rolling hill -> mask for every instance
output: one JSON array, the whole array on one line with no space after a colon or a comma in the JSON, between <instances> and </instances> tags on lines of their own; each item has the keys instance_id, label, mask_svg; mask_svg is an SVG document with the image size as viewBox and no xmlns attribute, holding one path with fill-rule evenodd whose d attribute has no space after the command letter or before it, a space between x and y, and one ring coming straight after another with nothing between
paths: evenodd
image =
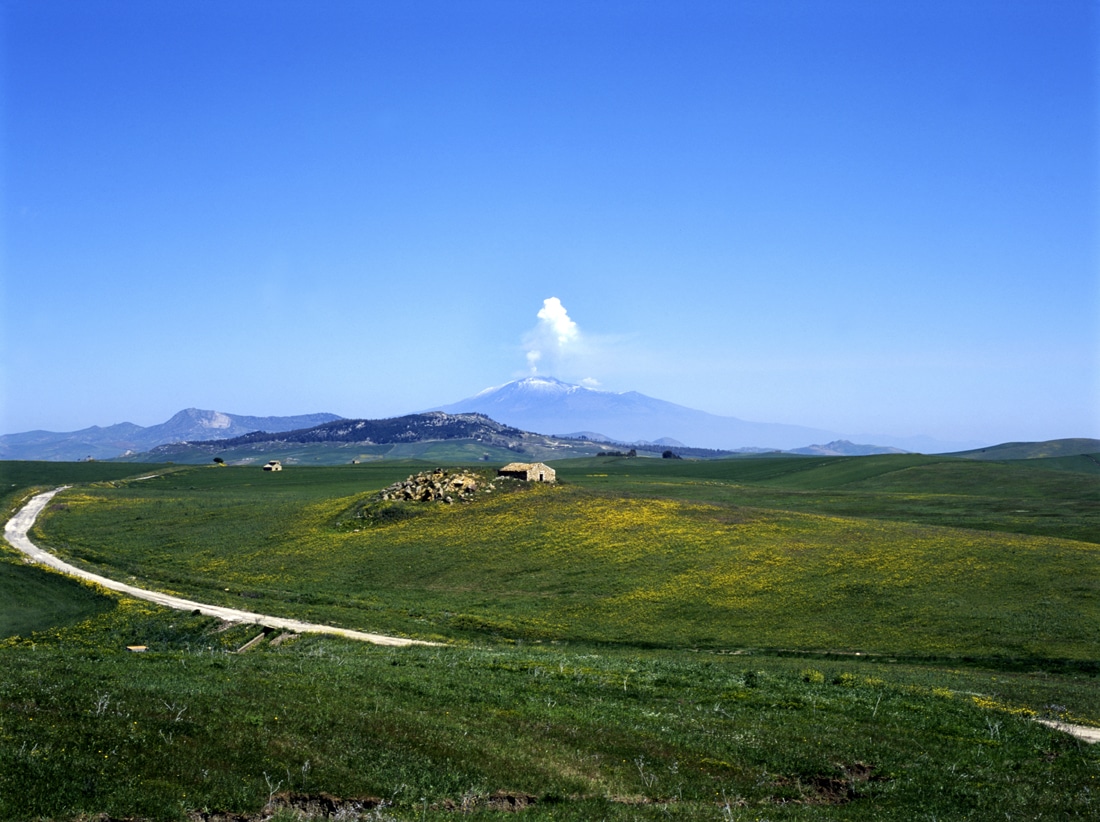
<instances>
[{"instance_id":1,"label":"rolling hill","mask_svg":"<svg viewBox=\"0 0 1100 822\"><path fill-rule=\"evenodd\" d=\"M1067 438L1038 442L1010 442L984 448L954 453L956 456L979 460L1006 460L1071 457L1094 454L1100 454L1100 440L1085 438Z\"/></svg>"}]
</instances>

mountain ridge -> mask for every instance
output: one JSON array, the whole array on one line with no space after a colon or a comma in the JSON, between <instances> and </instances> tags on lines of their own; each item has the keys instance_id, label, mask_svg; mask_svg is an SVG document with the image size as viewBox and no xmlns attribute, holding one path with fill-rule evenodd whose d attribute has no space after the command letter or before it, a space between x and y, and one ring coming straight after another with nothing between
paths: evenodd
<instances>
[{"instance_id":1,"label":"mountain ridge","mask_svg":"<svg viewBox=\"0 0 1100 822\"><path fill-rule=\"evenodd\" d=\"M504 425L480 413L452 414L435 411L382 419L343 419L304 429L273 433L257 431L234 438L166 443L146 453L124 458L134 461L201 463L215 457L230 464L248 464L276 456L290 464L317 463L335 464L389 458L427 458L451 461L487 461L493 459L515 460L517 455L539 460L620 453L614 443L543 435ZM684 447L676 449L678 455L700 458L734 455L729 453ZM663 450L660 446L638 447L652 456L660 456Z\"/></svg>"},{"instance_id":2,"label":"mountain ridge","mask_svg":"<svg viewBox=\"0 0 1100 822\"><path fill-rule=\"evenodd\" d=\"M450 415L439 411L379 419L341 419L303 428L279 432L255 431L235 437L186 442L191 446L208 445L221 448L265 442L338 442L368 444L386 444L415 441L426 438L435 439L498 437L508 440L521 440L529 437L529 433L497 422L481 414Z\"/></svg>"},{"instance_id":3,"label":"mountain ridge","mask_svg":"<svg viewBox=\"0 0 1100 822\"><path fill-rule=\"evenodd\" d=\"M452 413L483 413L501 422L531 431L560 435L567 431L598 431L612 441L631 442L659 442L665 439L689 443L694 447L734 450L745 448L785 449L841 439L841 435L821 429L775 423L759 423L711 414L632 391L616 393L563 382L553 377L529 377L485 389L471 397L431 409Z\"/></svg>"},{"instance_id":4,"label":"mountain ridge","mask_svg":"<svg viewBox=\"0 0 1100 822\"><path fill-rule=\"evenodd\" d=\"M979 448L987 444L978 442L948 442L925 436L847 435L823 429L792 424L751 422L735 417L717 415L647 396L636 391L617 393L564 382L551 376L533 376L490 387L460 401L431 408L451 413L477 412L526 430L557 434L567 431L599 432L609 440L623 443L673 441L690 443L693 447L734 451L785 450L819 447L810 444L846 441L854 443L874 443L860 448L892 448L921 453L939 453Z\"/></svg>"},{"instance_id":5,"label":"mountain ridge","mask_svg":"<svg viewBox=\"0 0 1100 822\"><path fill-rule=\"evenodd\" d=\"M146 452L162 444L197 439L226 439L265 428L282 431L308 427L342 418L335 414L319 413L289 416L250 416L187 407L163 423L145 427L126 422L105 427L93 426L73 432L55 432L38 430L14 434L0 435L0 460L29 460L74 461L89 459L112 459L131 453Z\"/></svg>"},{"instance_id":6,"label":"mountain ridge","mask_svg":"<svg viewBox=\"0 0 1100 822\"><path fill-rule=\"evenodd\" d=\"M921 436L904 438L873 435L848 436L821 429L778 423L761 423L712 414L631 391L617 393L564 382L548 376L530 377L490 387L461 401L429 409L450 414L478 413L513 429L559 438L630 445L745 453L783 451L820 455L850 455L893 452L899 449L924 453L959 452L983 447L984 443L948 443ZM111 459L148 451L169 443L228 440L255 432L280 433L309 428L345 419L335 414L321 413L284 417L255 417L187 407L162 424L146 427L125 422L102 428L97 426L66 433L35 431L0 436L0 460L34 459L55 460Z\"/></svg>"}]
</instances>

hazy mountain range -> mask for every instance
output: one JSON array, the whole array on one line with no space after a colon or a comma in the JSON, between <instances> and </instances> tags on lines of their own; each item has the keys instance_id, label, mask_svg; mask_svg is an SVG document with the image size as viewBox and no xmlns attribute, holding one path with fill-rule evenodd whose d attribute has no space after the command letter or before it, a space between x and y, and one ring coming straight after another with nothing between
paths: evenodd
<instances>
[{"instance_id":1,"label":"hazy mountain range","mask_svg":"<svg viewBox=\"0 0 1100 822\"><path fill-rule=\"evenodd\" d=\"M277 458L287 464L330 465L384 459L421 459L440 463L480 461L511 462L521 458L528 461L623 453L618 446L581 439L555 437L525 431L499 423L482 414L449 414L438 411L377 420L343 419L304 429L278 433L257 432L230 439L168 443L142 454L124 458L130 461L202 464L216 457L229 464L246 465ZM677 454L690 457L708 458L730 454L702 449L680 448ZM647 450L647 456L658 456L664 450L658 446Z\"/></svg>"},{"instance_id":2,"label":"hazy mountain range","mask_svg":"<svg viewBox=\"0 0 1100 822\"><path fill-rule=\"evenodd\" d=\"M342 419L309 428L275 433L259 431L228 439L166 443L144 453L120 459L148 462L205 463L216 457L230 464L250 464L276 457L290 464L332 464L381 459L427 459L439 461L514 461L520 454L524 459L547 460L586 456L671 456L704 459L735 456L737 452L690 447L664 438L657 442L613 443L592 432L567 436L539 434L504 425L483 414L434 411L378 420ZM897 449L836 441L787 453L820 456L851 456L901 452Z\"/></svg>"},{"instance_id":3,"label":"hazy mountain range","mask_svg":"<svg viewBox=\"0 0 1100 822\"><path fill-rule=\"evenodd\" d=\"M109 459L132 453L146 452L162 444L182 441L228 439L259 430L278 432L311 427L342 418L335 414L321 413L283 417L255 417L192 408L181 411L164 423L146 427L127 422L104 427L95 426L69 433L34 431L0 436L0 460L43 460L72 461L88 459Z\"/></svg>"},{"instance_id":4,"label":"hazy mountain range","mask_svg":"<svg viewBox=\"0 0 1100 822\"><path fill-rule=\"evenodd\" d=\"M674 441L697 447L728 450L789 450L824 443L837 444L848 441L870 442L874 446L860 446L859 454L874 453L896 449L934 453L980 447L986 443L964 442L945 442L923 437L900 438L880 435L846 435L833 431L794 425L745 421L739 418L715 415L633 392L616 393L563 382L551 377L531 377L484 390L468 399L431 409L454 413L482 413L500 422L526 430L559 435L576 435L580 432L592 439L603 439L628 443ZM865 450L878 445L882 450Z\"/></svg>"},{"instance_id":5,"label":"hazy mountain range","mask_svg":"<svg viewBox=\"0 0 1100 822\"><path fill-rule=\"evenodd\" d=\"M479 414L447 414L440 412L429 413L374 420L341 418L311 427L279 432L256 431L231 438L187 442L191 446L203 446L212 454L220 450L267 443L340 443L366 445L392 444L435 440L472 439L507 448L519 446L534 438L545 438L497 422ZM178 443L167 443L152 450L151 456L171 455Z\"/></svg>"},{"instance_id":6,"label":"hazy mountain range","mask_svg":"<svg viewBox=\"0 0 1100 822\"><path fill-rule=\"evenodd\" d=\"M701 447L727 449L754 448L783 449L840 439L838 433L800 426L748 422L735 418L718 416L633 392L617 393L566 383L550 377L531 377L488 389L461 401L433 409L451 413L481 413L499 421L522 429L564 436L580 432L591 438L600 438L623 442L656 442L663 438Z\"/></svg>"},{"instance_id":7,"label":"hazy mountain range","mask_svg":"<svg viewBox=\"0 0 1100 822\"><path fill-rule=\"evenodd\" d=\"M430 409L451 414L479 413L507 427L538 434L617 443L741 451L781 450L824 455L861 455L901 450L940 453L983 447L986 443L937 441L929 438L850 435L804 426L755 422L703 412L634 392L615 393L567 383L550 377L531 377L490 388L464 400ZM0 436L0 459L80 460L89 458L106 459L141 453L169 443L230 440L258 432L270 434L301 431L344 420L336 414L322 413L283 417L254 417L191 408L180 412L165 423L148 427L126 423L65 433L37 431ZM361 425L372 421L355 420Z\"/></svg>"}]
</instances>

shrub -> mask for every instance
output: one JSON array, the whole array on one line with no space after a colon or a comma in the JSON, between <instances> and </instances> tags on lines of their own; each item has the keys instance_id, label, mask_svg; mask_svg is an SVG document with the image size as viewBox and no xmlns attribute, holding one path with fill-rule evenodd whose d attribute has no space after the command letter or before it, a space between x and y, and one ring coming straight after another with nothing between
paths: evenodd
<instances>
[{"instance_id":1,"label":"shrub","mask_svg":"<svg viewBox=\"0 0 1100 822\"><path fill-rule=\"evenodd\" d=\"M821 684L825 682L825 677L823 673L815 669L809 668L801 671L801 677L804 682L815 684Z\"/></svg>"}]
</instances>

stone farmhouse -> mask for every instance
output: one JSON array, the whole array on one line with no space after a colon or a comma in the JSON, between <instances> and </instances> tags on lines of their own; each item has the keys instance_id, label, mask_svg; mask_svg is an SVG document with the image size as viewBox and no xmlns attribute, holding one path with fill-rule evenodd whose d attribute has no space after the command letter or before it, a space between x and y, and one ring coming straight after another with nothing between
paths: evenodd
<instances>
[{"instance_id":1,"label":"stone farmhouse","mask_svg":"<svg viewBox=\"0 0 1100 822\"><path fill-rule=\"evenodd\" d=\"M282 471L283 468L279 460L272 460L262 467L264 471Z\"/></svg>"},{"instance_id":2,"label":"stone farmhouse","mask_svg":"<svg viewBox=\"0 0 1100 822\"><path fill-rule=\"evenodd\" d=\"M548 482L552 483L556 481L556 473L554 469L542 463L516 463L506 465L498 470L498 476L518 479L530 482Z\"/></svg>"}]
</instances>

